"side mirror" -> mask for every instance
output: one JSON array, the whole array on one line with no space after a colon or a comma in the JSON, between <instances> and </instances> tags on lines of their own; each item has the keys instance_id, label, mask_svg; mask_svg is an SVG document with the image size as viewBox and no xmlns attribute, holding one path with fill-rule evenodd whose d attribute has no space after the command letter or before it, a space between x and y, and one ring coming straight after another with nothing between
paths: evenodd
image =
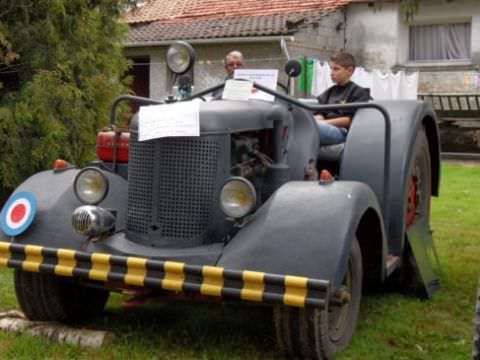
<instances>
[{"instance_id":1,"label":"side mirror","mask_svg":"<svg viewBox=\"0 0 480 360\"><path fill-rule=\"evenodd\" d=\"M287 88L287 94L290 94L291 78L294 78L300 75L302 70L302 67L299 61L295 60L289 60L285 65L285 71L288 77Z\"/></svg>"},{"instance_id":2,"label":"side mirror","mask_svg":"<svg viewBox=\"0 0 480 360\"><path fill-rule=\"evenodd\" d=\"M295 60L290 60L286 63L285 67L285 71L287 75L290 79L292 77L294 78L300 75L302 70L302 67L299 61Z\"/></svg>"}]
</instances>

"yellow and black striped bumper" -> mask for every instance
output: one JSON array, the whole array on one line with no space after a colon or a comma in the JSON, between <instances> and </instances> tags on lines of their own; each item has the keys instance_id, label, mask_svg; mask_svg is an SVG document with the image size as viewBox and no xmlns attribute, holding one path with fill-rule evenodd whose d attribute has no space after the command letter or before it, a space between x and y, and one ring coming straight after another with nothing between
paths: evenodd
<instances>
[{"instance_id":1,"label":"yellow and black striped bumper","mask_svg":"<svg viewBox=\"0 0 480 360\"><path fill-rule=\"evenodd\" d=\"M195 292L204 295L276 304L281 304L298 307L312 306L324 308L328 300L330 287L328 281L311 279L304 277L279 275L260 272L231 270L212 266L194 266L178 262L153 260L145 258L120 256L98 253L89 253L64 249L59 249L30 245L23 245L5 242L0 242L0 266L15 268L26 271L51 273L60 276L75 277L99 281L114 281L133 286L159 288L179 292Z\"/></svg>"}]
</instances>

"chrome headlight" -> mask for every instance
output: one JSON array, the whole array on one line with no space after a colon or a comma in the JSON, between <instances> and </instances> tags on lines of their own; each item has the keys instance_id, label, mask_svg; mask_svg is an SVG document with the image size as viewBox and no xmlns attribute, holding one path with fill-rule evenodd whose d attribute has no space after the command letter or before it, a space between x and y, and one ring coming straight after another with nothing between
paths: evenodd
<instances>
[{"instance_id":1,"label":"chrome headlight","mask_svg":"<svg viewBox=\"0 0 480 360\"><path fill-rule=\"evenodd\" d=\"M188 71L193 64L195 60L195 52L191 45L187 43L182 41L178 41L169 47L167 51L166 60L168 68L173 72L177 74L182 74Z\"/></svg>"},{"instance_id":2,"label":"chrome headlight","mask_svg":"<svg viewBox=\"0 0 480 360\"><path fill-rule=\"evenodd\" d=\"M115 216L109 211L99 207L89 205L85 205L75 209L72 215L72 225L75 231L81 235L90 236L98 236L113 231L115 227Z\"/></svg>"},{"instance_id":3,"label":"chrome headlight","mask_svg":"<svg viewBox=\"0 0 480 360\"><path fill-rule=\"evenodd\" d=\"M108 181L106 177L102 171L96 168L90 167L84 169L78 173L74 181L74 191L76 196L82 203L86 204L93 205L97 204L103 200L107 194L108 190Z\"/></svg>"},{"instance_id":4,"label":"chrome headlight","mask_svg":"<svg viewBox=\"0 0 480 360\"><path fill-rule=\"evenodd\" d=\"M254 186L247 179L240 177L231 177L224 185L221 191L220 198L220 203L222 210L227 216L235 218L240 218L249 214L254 208L256 204L256 192Z\"/></svg>"}]
</instances>

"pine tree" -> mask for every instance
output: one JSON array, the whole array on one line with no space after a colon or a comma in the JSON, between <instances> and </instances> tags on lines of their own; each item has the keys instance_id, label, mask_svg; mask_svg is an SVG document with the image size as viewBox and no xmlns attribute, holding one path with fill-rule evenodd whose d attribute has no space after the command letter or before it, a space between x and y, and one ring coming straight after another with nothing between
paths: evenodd
<instances>
[{"instance_id":1,"label":"pine tree","mask_svg":"<svg viewBox=\"0 0 480 360\"><path fill-rule=\"evenodd\" d=\"M31 174L50 167L54 159L61 157L80 165L93 158L96 131L108 123L109 108L113 98L126 90L121 78L128 66L126 59L122 56L122 43L128 27L119 20L122 10L131 4L132 0L0 0L0 189L4 191L12 189Z\"/></svg>"}]
</instances>

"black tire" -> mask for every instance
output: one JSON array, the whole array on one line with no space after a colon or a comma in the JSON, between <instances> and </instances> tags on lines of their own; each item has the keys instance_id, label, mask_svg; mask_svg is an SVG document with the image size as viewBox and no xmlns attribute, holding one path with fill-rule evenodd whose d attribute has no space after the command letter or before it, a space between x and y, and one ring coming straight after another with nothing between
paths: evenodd
<instances>
[{"instance_id":1,"label":"black tire","mask_svg":"<svg viewBox=\"0 0 480 360\"><path fill-rule=\"evenodd\" d=\"M473 360L480 360L480 284L477 290L476 305L475 309L474 326L473 352L472 355Z\"/></svg>"},{"instance_id":2,"label":"black tire","mask_svg":"<svg viewBox=\"0 0 480 360\"><path fill-rule=\"evenodd\" d=\"M414 226L420 220L429 227L431 195L431 161L427 136L424 128L421 128L417 134L412 154L412 159L410 163L405 190L405 207L404 211L405 217L405 239L409 238L407 235L410 228ZM406 289L420 294L424 293L423 283L410 245L407 242L404 247L404 252L402 260L402 273L400 279ZM413 206L411 202L416 202ZM414 189L415 195L412 194Z\"/></svg>"},{"instance_id":3,"label":"black tire","mask_svg":"<svg viewBox=\"0 0 480 360\"><path fill-rule=\"evenodd\" d=\"M27 272L19 270L15 270L14 277L15 289L18 302L22 310L28 319L36 321L46 321L75 322L88 319L97 316L102 312L109 297L109 291L102 289L82 286L76 283L63 278L48 274L41 273Z\"/></svg>"},{"instance_id":4,"label":"black tire","mask_svg":"<svg viewBox=\"0 0 480 360\"><path fill-rule=\"evenodd\" d=\"M284 306L275 306L274 311L274 320L277 340L280 350L288 357L296 357L308 359L333 359L336 353L344 349L349 344L354 333L358 317L362 292L362 264L361 251L356 239L352 245L347 272L345 276L344 285L351 296L350 301L342 306L329 306L325 309L321 310L317 308L296 308Z\"/></svg>"}]
</instances>

